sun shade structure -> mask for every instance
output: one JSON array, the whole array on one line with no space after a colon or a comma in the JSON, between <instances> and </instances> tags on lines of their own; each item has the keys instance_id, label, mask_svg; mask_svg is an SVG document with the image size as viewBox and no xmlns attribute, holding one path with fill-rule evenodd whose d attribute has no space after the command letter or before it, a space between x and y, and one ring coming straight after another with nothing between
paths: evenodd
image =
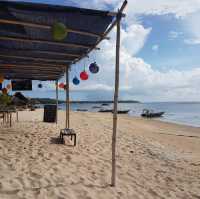
<instances>
[{"instance_id":1,"label":"sun shade structure","mask_svg":"<svg viewBox=\"0 0 200 199\"><path fill-rule=\"evenodd\" d=\"M88 54L92 49L97 49L97 45L101 40L106 38L106 31L116 17L116 13L105 11L94 10L70 7L31 3L17 2L0 1L0 72L4 75L6 79L22 79L55 80L59 79L64 74L66 66L68 66L75 63ZM57 23L63 23L67 28L68 33L66 37L63 41L55 41L53 37L52 30L53 25Z\"/></svg>"},{"instance_id":2,"label":"sun shade structure","mask_svg":"<svg viewBox=\"0 0 200 199\"><path fill-rule=\"evenodd\" d=\"M0 1L0 72L4 77L6 79L19 79L42 80L56 80L56 89L57 109L58 111L58 81L66 72L66 128L70 128L69 112L70 108L69 104L69 67L87 56L91 51L98 49L98 44L104 39L108 39L107 36L110 31L116 26L117 27L116 42L115 80L114 104L113 111L113 123L112 146L112 166L111 185L115 187L116 181L116 144L117 122L118 95L119 85L120 46L120 38L121 18L124 16L123 11L127 4L127 0L125 0L117 13L113 12L61 6L42 4L19 2ZM63 23L67 29L67 36L61 41L55 41L52 32L52 28L57 23Z\"/></svg>"}]
</instances>

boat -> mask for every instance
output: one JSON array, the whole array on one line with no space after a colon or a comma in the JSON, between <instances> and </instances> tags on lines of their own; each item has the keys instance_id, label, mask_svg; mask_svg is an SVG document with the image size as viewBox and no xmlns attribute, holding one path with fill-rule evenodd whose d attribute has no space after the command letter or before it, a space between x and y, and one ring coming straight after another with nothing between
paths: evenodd
<instances>
[{"instance_id":1,"label":"boat","mask_svg":"<svg viewBox=\"0 0 200 199\"><path fill-rule=\"evenodd\" d=\"M118 112L116 113L121 114L126 114L131 110L118 110Z\"/></svg>"},{"instance_id":2,"label":"boat","mask_svg":"<svg viewBox=\"0 0 200 199\"><path fill-rule=\"evenodd\" d=\"M109 104L107 103L103 103L100 105L105 106L109 106Z\"/></svg>"},{"instance_id":3,"label":"boat","mask_svg":"<svg viewBox=\"0 0 200 199\"><path fill-rule=\"evenodd\" d=\"M87 112L89 110L85 109L76 109L76 111L83 112Z\"/></svg>"},{"instance_id":4,"label":"boat","mask_svg":"<svg viewBox=\"0 0 200 199\"><path fill-rule=\"evenodd\" d=\"M142 117L153 118L158 117L162 117L165 112L155 112L151 110L145 109L144 109L141 115Z\"/></svg>"},{"instance_id":5,"label":"boat","mask_svg":"<svg viewBox=\"0 0 200 199\"><path fill-rule=\"evenodd\" d=\"M97 112L108 113L112 113L114 111L111 109L101 109Z\"/></svg>"},{"instance_id":6,"label":"boat","mask_svg":"<svg viewBox=\"0 0 200 199\"><path fill-rule=\"evenodd\" d=\"M113 109L101 109L97 112L111 113L113 113ZM131 110L118 110L117 113L120 114L126 114Z\"/></svg>"},{"instance_id":7,"label":"boat","mask_svg":"<svg viewBox=\"0 0 200 199\"><path fill-rule=\"evenodd\" d=\"M102 108L100 106L94 106L92 107L93 109Z\"/></svg>"}]
</instances>

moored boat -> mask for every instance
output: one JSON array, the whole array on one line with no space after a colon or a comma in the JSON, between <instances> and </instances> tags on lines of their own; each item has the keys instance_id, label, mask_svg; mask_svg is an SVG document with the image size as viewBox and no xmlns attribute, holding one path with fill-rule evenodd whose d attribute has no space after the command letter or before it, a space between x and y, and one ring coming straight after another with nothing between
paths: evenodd
<instances>
[{"instance_id":1,"label":"moored boat","mask_svg":"<svg viewBox=\"0 0 200 199\"><path fill-rule=\"evenodd\" d=\"M158 117L162 117L163 116L165 112L155 112L151 110L145 109L144 109L141 115L142 117L153 118Z\"/></svg>"}]
</instances>

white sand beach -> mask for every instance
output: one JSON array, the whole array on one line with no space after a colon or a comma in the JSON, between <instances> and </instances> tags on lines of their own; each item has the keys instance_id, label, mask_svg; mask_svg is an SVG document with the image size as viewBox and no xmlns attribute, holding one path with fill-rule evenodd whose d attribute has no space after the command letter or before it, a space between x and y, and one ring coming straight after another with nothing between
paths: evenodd
<instances>
[{"instance_id":1,"label":"white sand beach","mask_svg":"<svg viewBox=\"0 0 200 199\"><path fill-rule=\"evenodd\" d=\"M175 198L196 199L200 199L200 128L196 128L150 120L125 116L119 116L117 140L117 182L116 187L110 187L111 169L111 150L112 118L112 114L100 113L71 112L71 127L74 128L77 134L77 146L74 147L69 138L65 138L65 145L54 143L59 134L59 129L64 128L65 118L65 113L59 110L59 125L42 122L43 114L43 110L37 110L33 112L29 111L24 111L19 113L19 122L14 124L12 128L5 128L1 127L0 134L0 199L99 199L158 199L162 198L171 199Z\"/></svg>"}]
</instances>

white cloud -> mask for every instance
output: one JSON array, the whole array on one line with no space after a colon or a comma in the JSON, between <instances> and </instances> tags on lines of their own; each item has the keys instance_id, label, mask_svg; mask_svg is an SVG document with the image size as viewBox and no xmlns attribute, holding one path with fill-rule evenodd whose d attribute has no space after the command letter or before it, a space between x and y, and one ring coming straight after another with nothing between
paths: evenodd
<instances>
[{"instance_id":1,"label":"white cloud","mask_svg":"<svg viewBox=\"0 0 200 199\"><path fill-rule=\"evenodd\" d=\"M200 44L200 28L199 24L200 18L200 11L198 12L196 12L187 16L187 19L186 17L184 22L185 26L185 30L188 34L188 38L185 39L185 43L188 44L193 45Z\"/></svg>"},{"instance_id":2,"label":"white cloud","mask_svg":"<svg viewBox=\"0 0 200 199\"><path fill-rule=\"evenodd\" d=\"M168 36L170 40L173 40L183 35L183 32L180 32L174 31L173 30L169 32Z\"/></svg>"},{"instance_id":3,"label":"white cloud","mask_svg":"<svg viewBox=\"0 0 200 199\"><path fill-rule=\"evenodd\" d=\"M155 44L157 45L153 45L152 48L153 51L158 51L159 49L159 45Z\"/></svg>"},{"instance_id":4,"label":"white cloud","mask_svg":"<svg viewBox=\"0 0 200 199\"><path fill-rule=\"evenodd\" d=\"M137 15L144 15L153 14L157 15L168 14L173 14L177 17L180 17L186 21L186 16L191 16L200 9L200 0L182 0L180 3L180 0L140 0L139 2L136 0L130 0L126 10L127 16L125 21L126 25L126 29L122 29L120 65L120 84L121 98L127 96L131 98L151 101L152 100L198 100L200 96L199 86L200 82L200 67L198 68L185 71L171 70L164 72L156 70L142 59L138 57L132 57L135 55L142 49L151 32L151 28L144 28L137 19ZM113 89L114 81L115 55L115 30L111 34L111 41L104 41L100 46L103 52L97 52L97 63L101 66L99 74L95 75L90 75L90 79L86 82L82 82L78 88L71 85L73 91L94 91L96 96L104 98L109 92L109 95ZM117 0L92 0L94 1L85 0L83 1L78 1L81 5L87 8L89 4L91 8L105 9L109 8L108 4L112 5L113 7L118 8L121 1ZM199 29L196 26L197 18L195 23L192 22L194 18L187 21L188 26L191 31L191 36L186 42L190 43L198 42ZM183 35L183 32L171 31L169 34L169 39L175 39ZM156 43L151 49L157 51L159 47Z\"/></svg>"}]
</instances>

